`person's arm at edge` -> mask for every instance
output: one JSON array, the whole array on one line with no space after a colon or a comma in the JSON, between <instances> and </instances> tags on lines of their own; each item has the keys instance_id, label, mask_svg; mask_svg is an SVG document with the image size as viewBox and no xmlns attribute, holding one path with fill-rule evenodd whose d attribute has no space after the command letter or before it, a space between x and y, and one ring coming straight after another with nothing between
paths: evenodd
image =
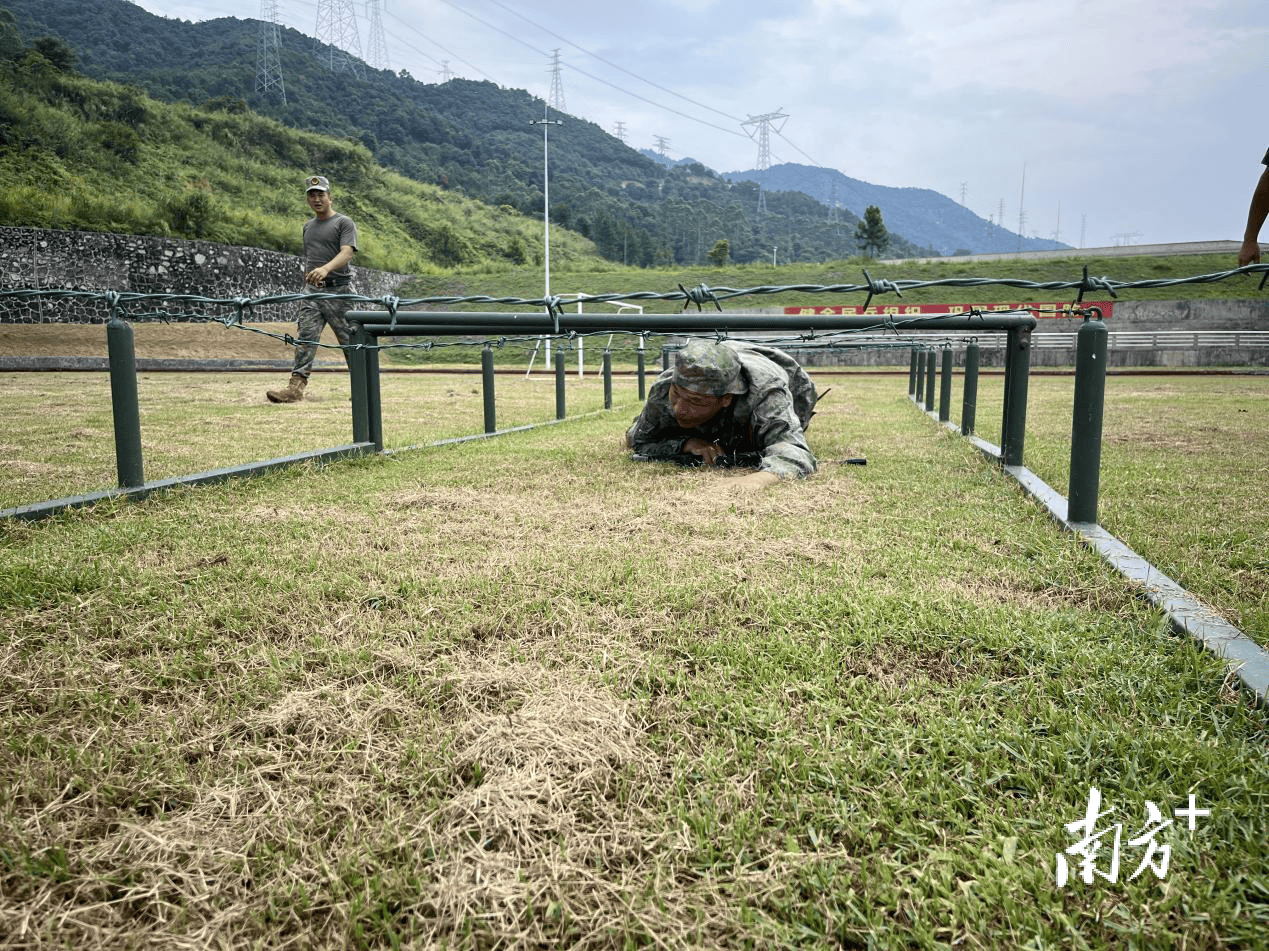
<instances>
[{"instance_id":1,"label":"person's arm at edge","mask_svg":"<svg viewBox=\"0 0 1269 951\"><path fill-rule=\"evenodd\" d=\"M1260 230L1269 214L1269 166L1267 164L1258 182L1251 200L1243 242L1239 253L1238 266L1241 267L1253 262L1260 262L1261 256L1258 240Z\"/></svg>"}]
</instances>

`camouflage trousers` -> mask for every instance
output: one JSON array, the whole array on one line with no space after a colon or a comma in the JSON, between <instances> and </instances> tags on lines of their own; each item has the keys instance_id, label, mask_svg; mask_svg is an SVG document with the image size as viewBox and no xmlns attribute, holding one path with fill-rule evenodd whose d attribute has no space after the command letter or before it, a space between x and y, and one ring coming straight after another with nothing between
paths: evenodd
<instances>
[{"instance_id":1,"label":"camouflage trousers","mask_svg":"<svg viewBox=\"0 0 1269 951\"><path fill-rule=\"evenodd\" d=\"M353 308L355 301L347 299L306 299L300 303L300 313L297 324L297 339L295 357L292 373L308 378L312 370L324 325L329 325L341 345L345 347L351 344L358 325L345 317L346 313ZM350 284L338 288L324 289L306 287L306 293L355 293ZM349 350L344 349L345 362L350 362Z\"/></svg>"}]
</instances>

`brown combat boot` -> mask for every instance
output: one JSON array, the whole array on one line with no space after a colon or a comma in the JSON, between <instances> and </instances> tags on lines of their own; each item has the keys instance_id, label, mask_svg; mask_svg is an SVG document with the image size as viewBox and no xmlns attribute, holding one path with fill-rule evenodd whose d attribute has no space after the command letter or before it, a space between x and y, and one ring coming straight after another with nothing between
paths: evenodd
<instances>
[{"instance_id":1,"label":"brown combat boot","mask_svg":"<svg viewBox=\"0 0 1269 951\"><path fill-rule=\"evenodd\" d=\"M269 401L276 403L289 403L301 401L307 384L307 378L298 374L292 374L287 387L280 389L267 391L266 395Z\"/></svg>"}]
</instances>

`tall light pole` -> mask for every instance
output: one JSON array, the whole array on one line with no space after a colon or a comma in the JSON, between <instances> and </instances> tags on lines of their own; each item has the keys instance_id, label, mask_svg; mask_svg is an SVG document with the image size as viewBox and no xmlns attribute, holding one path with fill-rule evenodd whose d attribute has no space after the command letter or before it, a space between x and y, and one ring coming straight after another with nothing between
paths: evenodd
<instances>
[{"instance_id":1,"label":"tall light pole","mask_svg":"<svg viewBox=\"0 0 1269 951\"><path fill-rule=\"evenodd\" d=\"M549 228L549 166L548 129L550 125L562 125L562 120L548 120L547 115L547 105L544 100L544 118L540 120L530 120L530 125L541 125L543 129L544 175L544 231L545 299L550 300L550 251ZM546 368L550 370L551 364L550 346L548 342L546 349Z\"/></svg>"}]
</instances>

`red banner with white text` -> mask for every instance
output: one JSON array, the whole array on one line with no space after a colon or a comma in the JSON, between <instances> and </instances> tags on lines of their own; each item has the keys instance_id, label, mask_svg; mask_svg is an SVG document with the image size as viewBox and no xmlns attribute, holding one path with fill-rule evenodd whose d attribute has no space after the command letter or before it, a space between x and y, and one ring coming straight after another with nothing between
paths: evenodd
<instances>
[{"instance_id":1,"label":"red banner with white text","mask_svg":"<svg viewBox=\"0 0 1269 951\"><path fill-rule=\"evenodd\" d=\"M890 304L865 306L859 305L787 306L782 310L785 315L804 316L829 315L889 316L950 315L966 315L974 312L993 313L1008 311L1029 311L1037 318L1072 318L1071 310L1076 307L1099 309L1104 320L1112 317L1113 301L1086 301L1078 305L1066 302L1029 302L974 305L970 304Z\"/></svg>"}]
</instances>

